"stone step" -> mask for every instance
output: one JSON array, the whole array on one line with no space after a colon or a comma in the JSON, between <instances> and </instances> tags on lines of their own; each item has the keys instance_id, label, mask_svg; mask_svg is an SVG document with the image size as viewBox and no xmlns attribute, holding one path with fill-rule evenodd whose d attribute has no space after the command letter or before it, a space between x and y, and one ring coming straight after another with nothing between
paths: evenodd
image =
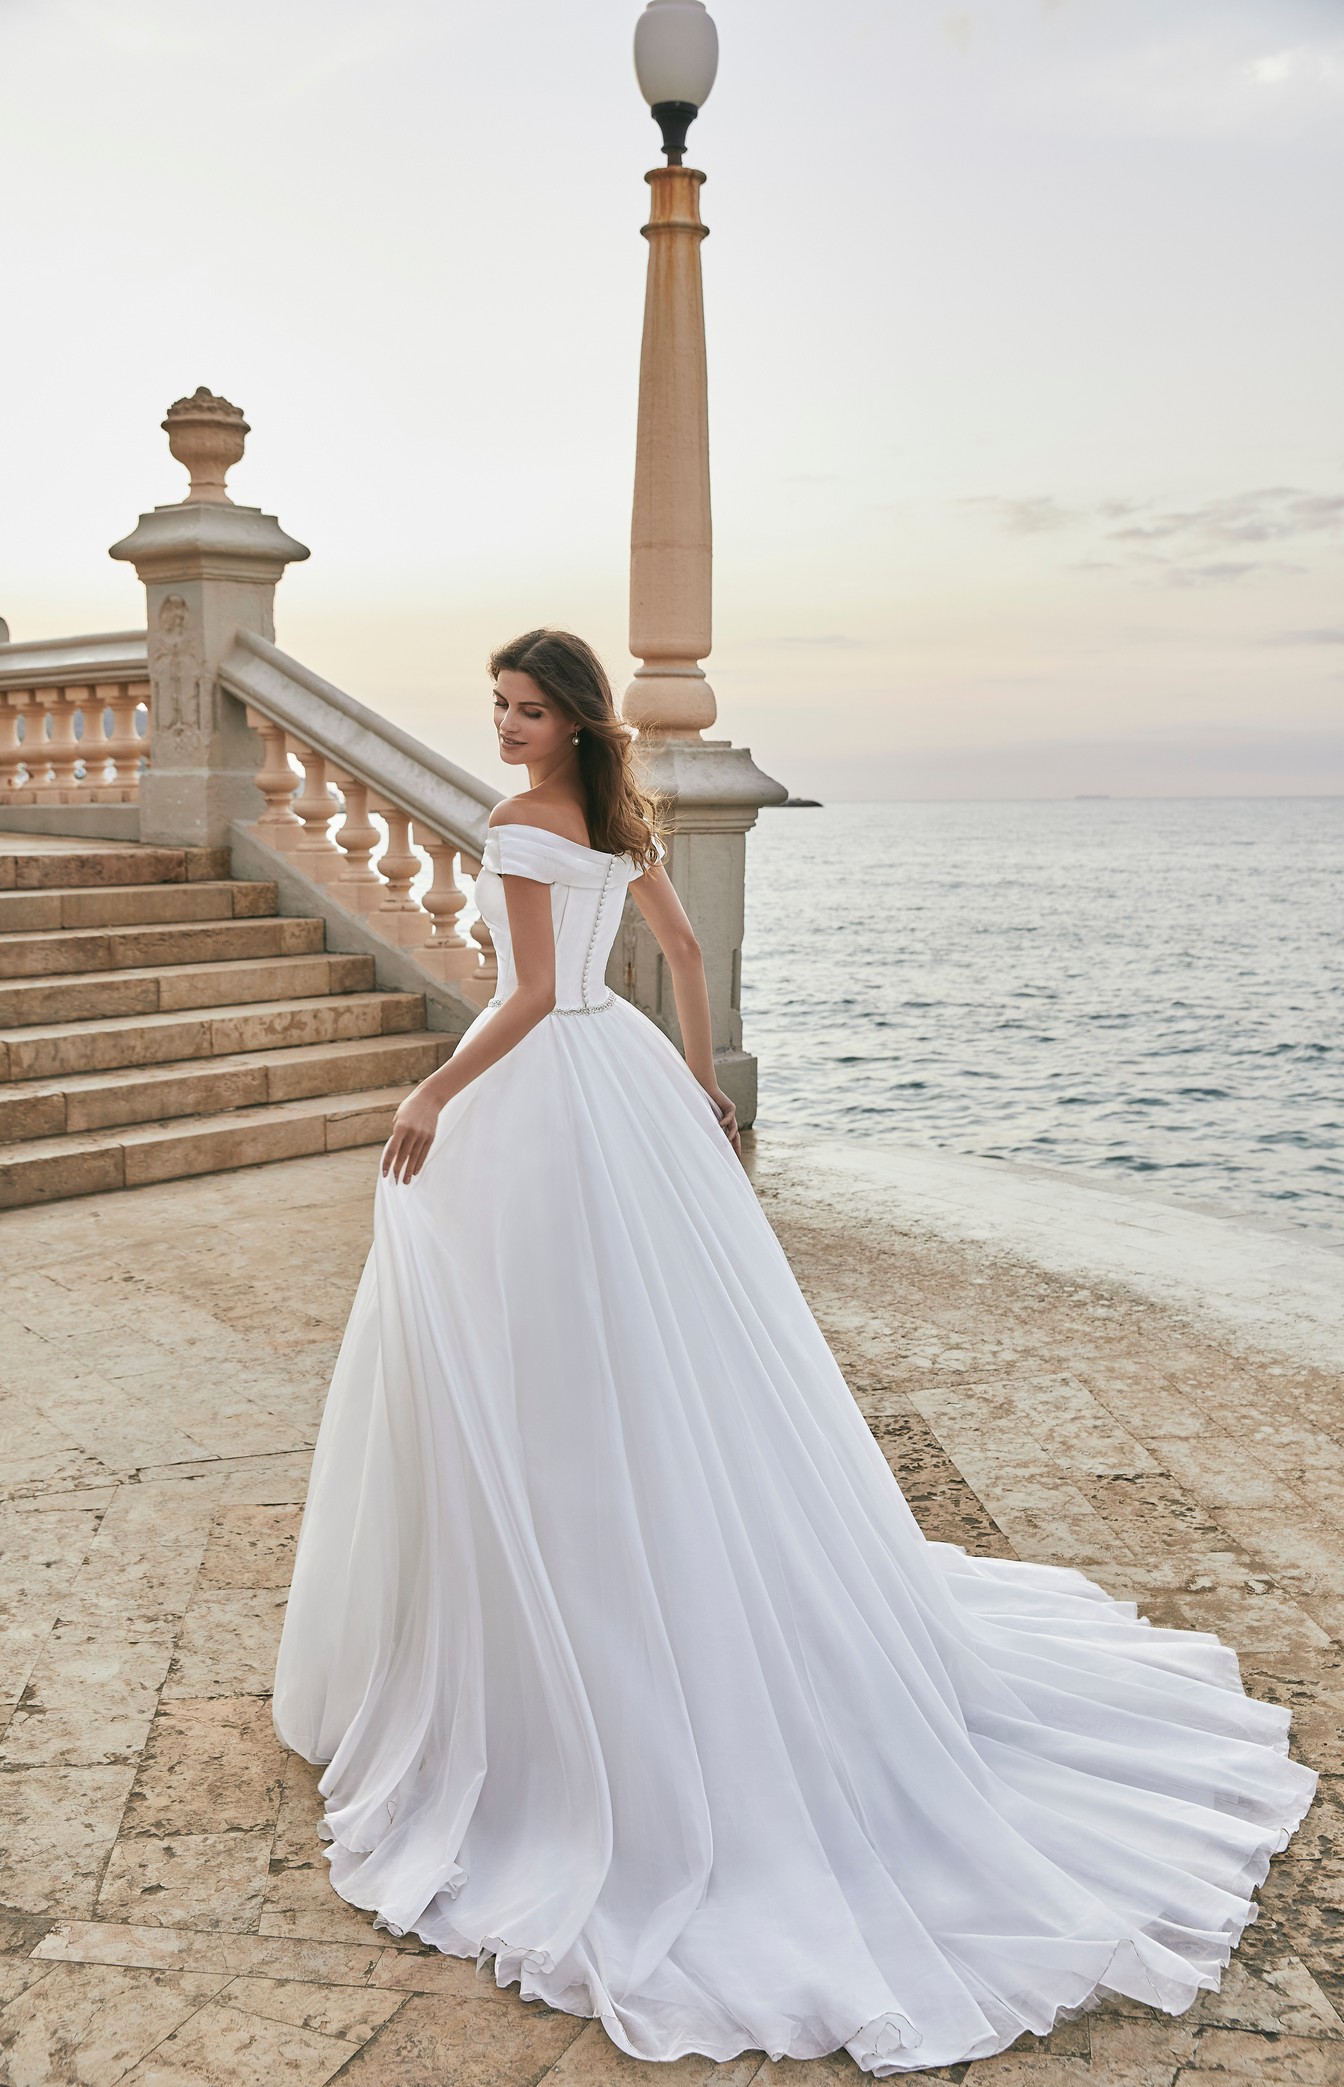
<instances>
[{"instance_id":1,"label":"stone step","mask_svg":"<svg viewBox=\"0 0 1344 2087\"><path fill-rule=\"evenodd\" d=\"M259 957L231 962L211 961L160 966L137 966L118 971L46 976L0 982L0 1031L40 1024L58 1024L196 1009L233 1007L237 1004L370 991L376 982L373 956L324 953Z\"/></svg>"},{"instance_id":2,"label":"stone step","mask_svg":"<svg viewBox=\"0 0 1344 2087\"><path fill-rule=\"evenodd\" d=\"M103 844L41 836L11 834L0 836L0 889L34 890L54 886L69 887L227 879L231 874L230 849L163 847L137 843Z\"/></svg>"},{"instance_id":3,"label":"stone step","mask_svg":"<svg viewBox=\"0 0 1344 2087\"><path fill-rule=\"evenodd\" d=\"M410 1088L435 1070L451 1053L455 1040L441 1033L423 1032L181 1060L132 1069L73 1075L57 1083L33 1080L0 1083L0 1143L61 1140L70 1135L289 1102L394 1087Z\"/></svg>"},{"instance_id":4,"label":"stone step","mask_svg":"<svg viewBox=\"0 0 1344 2087\"><path fill-rule=\"evenodd\" d=\"M134 1017L41 1024L0 1032L0 1081L63 1080L70 1076L220 1056L407 1033L425 1029L425 996L411 992L345 991L322 997L277 999Z\"/></svg>"},{"instance_id":5,"label":"stone step","mask_svg":"<svg viewBox=\"0 0 1344 2087\"><path fill-rule=\"evenodd\" d=\"M137 883L80 887L55 886L30 890L0 890L0 934L29 934L105 926L130 926L271 916L277 912L277 887L272 881L212 880L189 882Z\"/></svg>"},{"instance_id":6,"label":"stone step","mask_svg":"<svg viewBox=\"0 0 1344 2087\"><path fill-rule=\"evenodd\" d=\"M226 1111L221 1113L0 1146L0 1208L9 1208L264 1163L273 1160L384 1142L409 1084Z\"/></svg>"},{"instance_id":7,"label":"stone step","mask_svg":"<svg viewBox=\"0 0 1344 2087\"><path fill-rule=\"evenodd\" d=\"M299 916L272 916L232 920L183 922L158 926L70 929L34 934L0 934L0 979L47 977L91 971L112 972L134 967L169 966L315 953L323 949L326 929L322 919Z\"/></svg>"}]
</instances>

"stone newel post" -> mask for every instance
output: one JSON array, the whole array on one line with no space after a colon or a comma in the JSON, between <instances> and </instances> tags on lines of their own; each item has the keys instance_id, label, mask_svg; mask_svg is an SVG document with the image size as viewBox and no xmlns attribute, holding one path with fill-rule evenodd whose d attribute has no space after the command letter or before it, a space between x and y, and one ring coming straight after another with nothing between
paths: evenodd
<instances>
[{"instance_id":1,"label":"stone newel post","mask_svg":"<svg viewBox=\"0 0 1344 2087\"><path fill-rule=\"evenodd\" d=\"M189 470L191 486L183 502L142 514L135 532L112 547L109 555L132 562L147 592L148 661L153 722L153 759L139 786L141 840L181 845L226 846L233 819L254 817L263 804L254 782L259 760L256 737L247 725L243 705L217 685L218 666L241 628L274 640L273 592L287 564L307 558L310 552L259 509L234 505L225 487L226 473L241 457L249 428L238 408L202 389L171 406L164 423L172 453Z\"/></svg>"},{"instance_id":2,"label":"stone newel post","mask_svg":"<svg viewBox=\"0 0 1344 2087\"><path fill-rule=\"evenodd\" d=\"M687 130L713 85L718 37L700 0L650 0L636 30L635 58L642 89L662 130L668 165L648 173L652 202L641 370L631 548L630 649L642 663L624 696L622 716L638 730L641 762L649 783L668 801L671 823L667 868L692 921L704 955L720 1084L732 1096L744 1127L755 1121L757 1061L744 1050L740 1007L746 836L762 804L783 803L787 790L756 767L748 749L701 736L717 717L715 696L700 664L711 650L712 561L706 358L700 250L706 232L698 210L704 174L681 163ZM657 943L636 914L625 934L623 983L637 1005L676 1039L675 1007Z\"/></svg>"}]
</instances>

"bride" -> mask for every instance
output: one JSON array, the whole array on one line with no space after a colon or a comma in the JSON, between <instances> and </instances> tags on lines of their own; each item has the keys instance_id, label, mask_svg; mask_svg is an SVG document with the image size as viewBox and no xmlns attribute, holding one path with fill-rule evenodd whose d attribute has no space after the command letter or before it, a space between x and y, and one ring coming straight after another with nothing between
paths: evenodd
<instances>
[{"instance_id":1,"label":"bride","mask_svg":"<svg viewBox=\"0 0 1344 2087\"><path fill-rule=\"evenodd\" d=\"M879 2077L982 2058L1111 1991L1177 2014L1213 1987L1256 1909L1251 1895L1311 1804L1316 1775L1287 1755L1289 1712L1245 1695L1235 1653L1210 1634L1155 1627L1076 1570L969 1555L924 1539L821 1334L744 1172L732 1103L716 1082L704 972L599 662L578 638L535 630L492 659L499 752L531 785L494 809L476 893L499 955L499 995L399 1110L377 1174L372 1245L353 1301L322 1421L275 1680L274 1721L284 1744L320 1764L332 1885L382 1927L482 1961L526 1997L600 2022L636 2058L816 2057L841 2048ZM686 1054L603 980L628 889L661 944Z\"/></svg>"}]
</instances>

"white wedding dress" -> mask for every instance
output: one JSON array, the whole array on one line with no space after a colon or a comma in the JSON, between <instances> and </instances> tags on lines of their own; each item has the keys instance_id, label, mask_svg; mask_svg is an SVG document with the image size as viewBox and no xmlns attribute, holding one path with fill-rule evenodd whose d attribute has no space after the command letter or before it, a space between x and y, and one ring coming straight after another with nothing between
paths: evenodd
<instances>
[{"instance_id":1,"label":"white wedding dress","mask_svg":"<svg viewBox=\"0 0 1344 2087\"><path fill-rule=\"evenodd\" d=\"M443 1108L426 1164L410 1184L377 1176L373 1242L339 1353L318 1441L276 1678L274 1717L283 1743L326 1768L321 1780L332 1884L386 1927L460 1956L493 1956L498 1983L602 2024L616 2045L642 2059L817 2056L842 2047L877 2076L983 2057L1111 1990L1175 2013L1213 1986L1255 1908L1250 1895L1311 1804L1316 1776L1287 1756L1288 1712L1245 1695L1235 1654L1210 1634L1154 1627L1075 1570L974 1556L924 1539L857 1407L706 1095L664 1033L602 982L634 864L534 827L492 829L477 892L500 956L500 996L514 984L501 870L551 884L557 955L557 1009Z\"/></svg>"}]
</instances>

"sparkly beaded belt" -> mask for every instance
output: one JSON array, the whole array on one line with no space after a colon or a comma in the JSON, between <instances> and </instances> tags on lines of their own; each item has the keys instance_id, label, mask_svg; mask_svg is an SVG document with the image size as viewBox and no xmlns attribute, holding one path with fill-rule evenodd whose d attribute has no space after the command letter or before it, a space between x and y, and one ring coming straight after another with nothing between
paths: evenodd
<instances>
[{"instance_id":1,"label":"sparkly beaded belt","mask_svg":"<svg viewBox=\"0 0 1344 2087\"><path fill-rule=\"evenodd\" d=\"M585 1015L602 1011L611 1006L618 996L612 990L603 1001L595 1003L585 1003L576 1007L554 1007L551 1012L558 1015Z\"/></svg>"},{"instance_id":2,"label":"sparkly beaded belt","mask_svg":"<svg viewBox=\"0 0 1344 2087\"><path fill-rule=\"evenodd\" d=\"M613 1004L619 995L612 990L603 1001L572 1007L554 1007L548 1012L558 1015L586 1015L605 1010ZM492 998L484 1004L488 1008L497 1008L504 1004L503 998Z\"/></svg>"}]
</instances>

